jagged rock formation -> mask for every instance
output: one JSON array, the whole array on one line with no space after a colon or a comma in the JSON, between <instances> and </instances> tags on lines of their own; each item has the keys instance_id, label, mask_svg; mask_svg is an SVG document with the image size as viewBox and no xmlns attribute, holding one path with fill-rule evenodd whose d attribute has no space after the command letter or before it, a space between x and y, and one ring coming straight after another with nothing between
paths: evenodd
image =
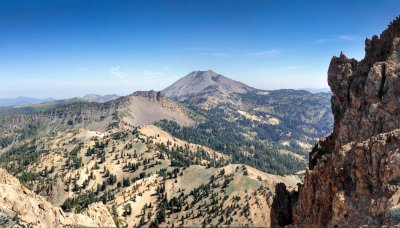
<instances>
[{"instance_id":1,"label":"jagged rock formation","mask_svg":"<svg viewBox=\"0 0 400 228\"><path fill-rule=\"evenodd\" d=\"M24 227L28 226L39 227L63 227L66 225L92 227L116 227L109 211L102 203L95 203L89 206L89 208L81 214L67 213L63 212L61 208L54 206L41 197L33 193L19 182L16 178L12 176L4 170L0 168L0 227Z\"/></svg>"},{"instance_id":2,"label":"jagged rock formation","mask_svg":"<svg viewBox=\"0 0 400 228\"><path fill-rule=\"evenodd\" d=\"M338 57L334 57L331 61L328 73L328 81L333 93L331 102L335 121L333 133L317 145L310 154L310 166L306 173L304 182L299 188L299 199L292 208L293 220L296 225L314 224L320 226L349 226L370 225L375 226L400 224L400 216L400 93L399 63L400 55L400 21L398 17L381 35L366 40L365 58L359 62L353 59L348 59L343 53Z\"/></svg>"},{"instance_id":3,"label":"jagged rock formation","mask_svg":"<svg viewBox=\"0 0 400 228\"><path fill-rule=\"evenodd\" d=\"M165 101L165 95L163 91L157 91L151 90L149 91L140 91L133 93L137 96L141 96L149 99L149 101L156 102L160 102Z\"/></svg>"}]
</instances>

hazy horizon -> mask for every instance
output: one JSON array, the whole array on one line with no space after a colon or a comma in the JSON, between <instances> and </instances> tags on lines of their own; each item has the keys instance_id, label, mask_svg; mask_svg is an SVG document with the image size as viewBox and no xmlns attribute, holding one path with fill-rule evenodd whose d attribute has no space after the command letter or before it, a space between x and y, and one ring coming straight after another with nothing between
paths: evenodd
<instances>
[{"instance_id":1,"label":"hazy horizon","mask_svg":"<svg viewBox=\"0 0 400 228\"><path fill-rule=\"evenodd\" d=\"M364 40L386 28L388 23L398 15L399 2L391 0L381 1L377 5L370 1L341 1L329 2L311 1L303 2L281 1L237 1L90 1L0 1L0 43L0 98L28 97L43 98L70 98L91 93L103 95L108 94L126 95L138 90L161 90L192 71L212 69L216 72L259 89L271 90L278 89L327 88L326 73L331 57L343 51L347 56L361 59L364 54Z\"/></svg>"},{"instance_id":2,"label":"hazy horizon","mask_svg":"<svg viewBox=\"0 0 400 228\"><path fill-rule=\"evenodd\" d=\"M91 94L103 96L110 95L126 96L135 92L140 91L147 91L151 90L160 91L166 88L159 89L161 90L150 89L144 90L146 89L139 89L126 93L94 93L82 91L82 93L70 96L62 97L56 95L58 94L51 95L46 97L34 96L27 96L21 95L10 97L0 97L0 101L2 99L6 100L11 99L9 100L21 98L26 98L30 99L30 98L43 100L48 99L58 100L76 98L81 98L87 95L93 95ZM286 89L303 90L307 91L311 93L330 92L330 88L328 87L314 88L287 88L269 89L265 89L254 87L254 88L262 90L275 90Z\"/></svg>"}]
</instances>

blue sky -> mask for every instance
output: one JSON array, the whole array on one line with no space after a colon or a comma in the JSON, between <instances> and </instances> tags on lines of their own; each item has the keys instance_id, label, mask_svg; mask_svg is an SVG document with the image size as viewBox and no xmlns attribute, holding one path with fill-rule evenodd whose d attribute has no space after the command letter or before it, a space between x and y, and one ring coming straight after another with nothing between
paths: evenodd
<instances>
[{"instance_id":1,"label":"blue sky","mask_svg":"<svg viewBox=\"0 0 400 228\"><path fill-rule=\"evenodd\" d=\"M156 1L152 0L130 1L93 1L89 0L81 1L43 0L19 1L0 0L0 97L13 97L20 96L64 98L84 95L88 93L125 95L138 90L161 90L179 78L194 70L212 70L260 89L299 88L316 88L327 87L326 74L331 57L343 51L347 56L359 59L364 56L364 38L380 33L400 12L400 0L369 1L363 0L324 1L288 0L208 0Z\"/></svg>"}]
</instances>

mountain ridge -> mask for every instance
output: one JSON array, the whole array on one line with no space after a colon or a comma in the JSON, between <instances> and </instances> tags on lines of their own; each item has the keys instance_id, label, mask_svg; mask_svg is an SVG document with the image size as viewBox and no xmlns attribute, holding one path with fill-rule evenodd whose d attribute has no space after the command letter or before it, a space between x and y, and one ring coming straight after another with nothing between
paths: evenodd
<instances>
[{"instance_id":1,"label":"mountain ridge","mask_svg":"<svg viewBox=\"0 0 400 228\"><path fill-rule=\"evenodd\" d=\"M102 103L81 101L69 102L46 106L46 104L41 104L45 107L33 107L15 108L4 111L3 115L0 115L0 132L5 140L0 146L0 150L23 138L40 133L45 134L49 132L72 128L82 128L94 130L105 131L112 128L117 127L120 122L125 122L135 126L146 124L150 124L164 119L173 120L182 125L187 126L194 124L196 116L188 109L182 105L164 96L162 92L148 91L139 91L132 94Z\"/></svg>"}]
</instances>

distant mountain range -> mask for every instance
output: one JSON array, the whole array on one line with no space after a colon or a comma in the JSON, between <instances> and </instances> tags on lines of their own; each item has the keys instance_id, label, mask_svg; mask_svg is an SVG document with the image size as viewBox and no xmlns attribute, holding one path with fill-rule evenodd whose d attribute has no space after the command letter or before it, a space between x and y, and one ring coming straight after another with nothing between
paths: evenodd
<instances>
[{"instance_id":1,"label":"distant mountain range","mask_svg":"<svg viewBox=\"0 0 400 228\"><path fill-rule=\"evenodd\" d=\"M183 77L163 90L166 96L177 100L178 101L192 100L194 102L193 98L197 99L197 104L202 103L203 106L212 105L223 102L227 102L229 99L229 95L236 94L245 94L249 92L262 91L249 86L241 82L236 81L210 70L205 71L194 71ZM42 99L38 98L26 97L22 97L0 99L0 107L7 107L29 105L53 101L57 100L53 98L48 98ZM81 100L89 102L95 102L102 103L116 99L121 96L114 94L107 95L88 94L84 96L56 101L68 101ZM326 93L330 92L330 88L305 88L299 90L304 90L313 93Z\"/></svg>"},{"instance_id":2,"label":"distant mountain range","mask_svg":"<svg viewBox=\"0 0 400 228\"><path fill-rule=\"evenodd\" d=\"M329 88L303 88L299 90L305 90L311 93L330 93L331 91L331 89Z\"/></svg>"},{"instance_id":3,"label":"distant mountain range","mask_svg":"<svg viewBox=\"0 0 400 228\"><path fill-rule=\"evenodd\" d=\"M121 97L115 94L109 95L104 95L88 94L81 98L74 98L62 100L57 100L53 98L46 98L44 99L27 97L7 98L0 99L0 107L4 107L23 106L37 104L56 101L58 102L56 103L70 101L68 102L74 101L81 100L89 102L94 102L103 103L109 101L114 100Z\"/></svg>"},{"instance_id":4,"label":"distant mountain range","mask_svg":"<svg viewBox=\"0 0 400 228\"><path fill-rule=\"evenodd\" d=\"M18 97L16 98L5 98L1 99L0 97L0 107L15 106L25 105L39 103L51 101L52 101L56 100L52 98L47 98L43 99L27 97Z\"/></svg>"},{"instance_id":5,"label":"distant mountain range","mask_svg":"<svg viewBox=\"0 0 400 228\"><path fill-rule=\"evenodd\" d=\"M103 96L95 94L89 94L87 95L86 95L82 98L84 101L93 102L103 103L109 101L114 100L120 97L120 96L115 94L109 95L105 95Z\"/></svg>"}]
</instances>

